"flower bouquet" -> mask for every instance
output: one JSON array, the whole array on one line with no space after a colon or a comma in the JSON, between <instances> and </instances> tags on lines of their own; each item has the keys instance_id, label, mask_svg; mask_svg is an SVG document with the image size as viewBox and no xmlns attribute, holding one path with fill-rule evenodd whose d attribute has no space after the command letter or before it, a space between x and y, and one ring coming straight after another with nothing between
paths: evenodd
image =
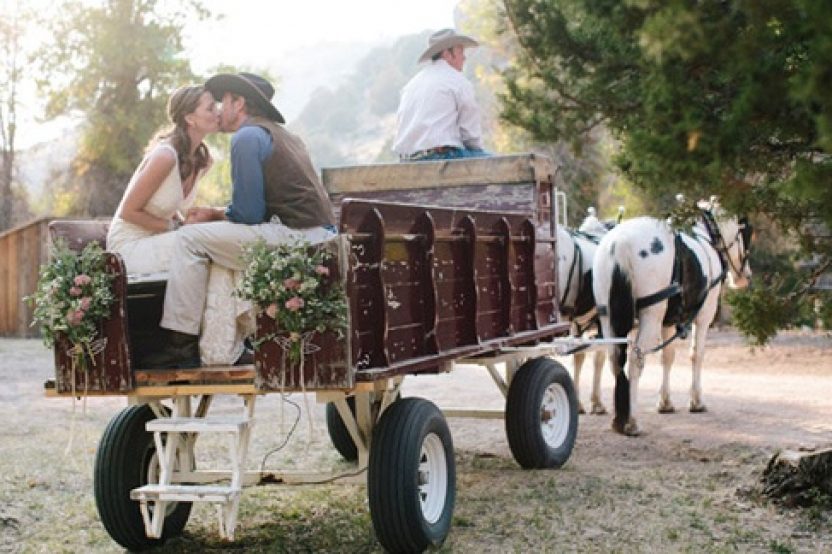
<instances>
[{"instance_id":1,"label":"flower bouquet","mask_svg":"<svg viewBox=\"0 0 832 554\"><path fill-rule=\"evenodd\" d=\"M89 384L88 374L96 362L96 357L106 348L106 337L101 336L102 319L109 317L115 300L111 285L115 275L108 270L106 254L97 243L91 242L78 254L69 249L64 242L58 241L53 246L50 263L41 266L38 283L35 292L24 299L33 306L33 325L40 325L45 346L57 348L66 348L66 354L71 361L71 387L74 393L75 375L78 371L82 372L84 384Z\"/></svg>"},{"instance_id":2,"label":"flower bouquet","mask_svg":"<svg viewBox=\"0 0 832 554\"><path fill-rule=\"evenodd\" d=\"M289 379L294 384L304 384L304 364L306 357L331 344L333 340L342 338L347 325L347 303L337 272L337 258L323 245L312 246L304 242L275 246L270 246L261 240L244 247L243 256L245 272L236 292L238 296L255 304L258 310L258 333L254 344L259 353L270 342L277 343L285 359L279 361L281 388L286 382L286 369L296 371L298 377Z\"/></svg>"}]
</instances>

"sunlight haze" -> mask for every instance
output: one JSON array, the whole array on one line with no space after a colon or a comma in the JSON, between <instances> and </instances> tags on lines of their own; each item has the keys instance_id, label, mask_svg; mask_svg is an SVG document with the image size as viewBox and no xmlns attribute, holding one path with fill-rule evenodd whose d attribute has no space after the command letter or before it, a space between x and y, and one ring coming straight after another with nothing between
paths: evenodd
<instances>
[{"instance_id":1,"label":"sunlight haze","mask_svg":"<svg viewBox=\"0 0 832 554\"><path fill-rule=\"evenodd\" d=\"M357 61L356 52L403 35L454 26L454 10L458 0L427 0L411 3L402 3L389 0L307 0L303 2L248 0L204 0L203 5L215 15L224 14L222 20L196 21L186 23L184 32L186 51L195 72L205 73L220 65L231 65L246 68L267 70L280 80L275 101L289 121L302 109L306 95L319 86L334 84L352 69L347 66L337 75L323 75L314 67L315 49L320 44L322 55L338 52L343 59ZM65 118L55 122L40 122L39 99L32 88L21 93L17 143L19 148L54 139L74 123ZM51 4L48 0L28 0L29 5L46 6Z\"/></svg>"}]
</instances>

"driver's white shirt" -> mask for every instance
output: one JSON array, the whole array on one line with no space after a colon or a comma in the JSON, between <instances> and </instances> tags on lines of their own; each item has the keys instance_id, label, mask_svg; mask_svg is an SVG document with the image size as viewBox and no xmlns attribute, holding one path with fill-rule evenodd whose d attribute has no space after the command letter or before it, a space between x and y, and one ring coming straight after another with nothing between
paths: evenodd
<instances>
[{"instance_id":1,"label":"driver's white shirt","mask_svg":"<svg viewBox=\"0 0 832 554\"><path fill-rule=\"evenodd\" d=\"M402 91L397 116L397 133L392 150L402 156L440 146L451 146L482 150L480 112L475 97L473 86L463 75L444 60L430 62L406 84Z\"/></svg>"}]
</instances>

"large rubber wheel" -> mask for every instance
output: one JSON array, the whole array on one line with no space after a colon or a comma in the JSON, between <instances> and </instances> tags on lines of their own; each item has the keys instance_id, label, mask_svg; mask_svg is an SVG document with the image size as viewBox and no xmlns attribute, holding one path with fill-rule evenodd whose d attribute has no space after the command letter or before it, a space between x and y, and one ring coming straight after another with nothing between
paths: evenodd
<instances>
[{"instance_id":1,"label":"large rubber wheel","mask_svg":"<svg viewBox=\"0 0 832 554\"><path fill-rule=\"evenodd\" d=\"M520 367L511 382L506 400L505 420L508 443L515 460L525 469L557 468L562 466L570 457L577 434L578 418L578 403L573 383L566 369L560 364L549 358L542 357L529 360Z\"/></svg>"},{"instance_id":2,"label":"large rubber wheel","mask_svg":"<svg viewBox=\"0 0 832 554\"><path fill-rule=\"evenodd\" d=\"M104 432L96 454L94 473L94 488L96 504L100 519L110 536L121 546L132 551L144 550L159 545L169 538L180 535L189 518L192 503L182 502L168 504L162 538L152 539L146 536L138 501L130 500L130 490L147 484L158 472L158 459L152 433L146 431L145 424L156 417L148 405L126 407L111 420Z\"/></svg>"},{"instance_id":3,"label":"large rubber wheel","mask_svg":"<svg viewBox=\"0 0 832 554\"><path fill-rule=\"evenodd\" d=\"M350 461L356 461L358 457L357 448L338 411L334 403L331 402L326 404L326 423L330 439L334 447L345 460ZM347 401L350 411L355 415L355 401L354 397L348 397Z\"/></svg>"},{"instance_id":4,"label":"large rubber wheel","mask_svg":"<svg viewBox=\"0 0 832 554\"><path fill-rule=\"evenodd\" d=\"M377 538L384 548L391 552L420 552L443 543L450 529L455 501L455 466L452 439L446 422L440 410L429 401L418 398L405 398L394 403L383 413L373 433L368 469L368 494L370 513Z\"/></svg>"}]
</instances>

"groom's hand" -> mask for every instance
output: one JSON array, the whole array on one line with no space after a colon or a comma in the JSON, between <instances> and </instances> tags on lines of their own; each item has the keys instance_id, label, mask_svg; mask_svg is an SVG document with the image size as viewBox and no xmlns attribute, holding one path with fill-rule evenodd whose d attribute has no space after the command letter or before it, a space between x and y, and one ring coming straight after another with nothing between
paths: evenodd
<instances>
[{"instance_id":1,"label":"groom's hand","mask_svg":"<svg viewBox=\"0 0 832 554\"><path fill-rule=\"evenodd\" d=\"M220 209L209 207L193 207L188 210L185 221L185 224L201 223L225 219Z\"/></svg>"}]
</instances>

